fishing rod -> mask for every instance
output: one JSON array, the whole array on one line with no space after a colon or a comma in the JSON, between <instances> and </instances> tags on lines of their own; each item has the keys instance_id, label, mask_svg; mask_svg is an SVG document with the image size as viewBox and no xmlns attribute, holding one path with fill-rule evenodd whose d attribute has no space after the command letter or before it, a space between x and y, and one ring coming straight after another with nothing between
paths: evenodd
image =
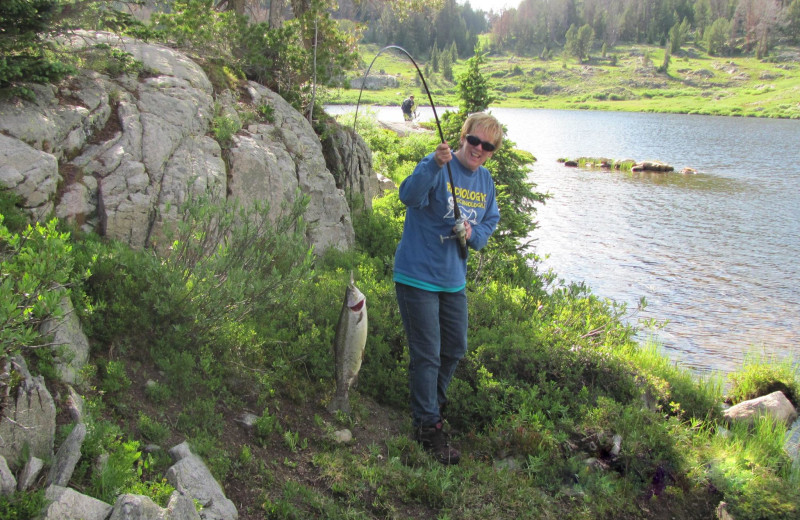
<instances>
[{"instance_id":1,"label":"fishing rod","mask_svg":"<svg viewBox=\"0 0 800 520\"><path fill-rule=\"evenodd\" d=\"M398 50L406 55L414 66L422 82L429 100L434 116L441 143L445 142L443 133L432 96L422 72L412 56L408 51L401 47L396 45L388 45L379 50L367 68L363 77L356 107L356 111L354 116L353 129L355 134L358 109L366 80L374 63L383 52L392 49ZM454 215L456 223L454 228L459 244L459 251L461 258L467 259L466 232L465 224L456 198L455 189L451 168L449 162L446 164L448 175L450 189L453 200ZM351 161L352 163L353 154L351 150Z\"/></svg>"}]
</instances>

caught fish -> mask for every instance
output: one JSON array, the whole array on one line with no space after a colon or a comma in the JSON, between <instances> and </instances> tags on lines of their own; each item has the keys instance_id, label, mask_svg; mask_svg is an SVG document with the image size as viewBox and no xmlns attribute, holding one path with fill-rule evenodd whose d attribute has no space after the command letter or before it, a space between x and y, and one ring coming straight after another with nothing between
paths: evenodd
<instances>
[{"instance_id":1,"label":"caught fish","mask_svg":"<svg viewBox=\"0 0 800 520\"><path fill-rule=\"evenodd\" d=\"M361 367L367 336L367 319L366 298L355 285L352 270L350 276L350 282L346 290L343 304L336 328L334 343L334 352L336 387L336 394L327 409L332 412L340 410L346 413L350 413L349 391L355 380Z\"/></svg>"}]
</instances>

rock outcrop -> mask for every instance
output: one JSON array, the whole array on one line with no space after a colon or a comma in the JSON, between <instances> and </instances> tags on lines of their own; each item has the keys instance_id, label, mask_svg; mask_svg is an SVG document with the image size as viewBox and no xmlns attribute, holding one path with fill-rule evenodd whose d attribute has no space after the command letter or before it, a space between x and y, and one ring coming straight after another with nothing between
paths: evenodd
<instances>
[{"instance_id":1,"label":"rock outcrop","mask_svg":"<svg viewBox=\"0 0 800 520\"><path fill-rule=\"evenodd\" d=\"M358 154L361 163L356 175L338 181L328 168L320 140L309 122L279 95L252 81L239 92L216 95L203 69L185 55L168 48L102 32L80 32L69 42L76 50L100 44L118 48L142 63L145 74L111 77L87 70L56 86L34 86L35 101L17 100L0 104L0 189L11 189L34 218L42 221L52 214L100 234L139 247L151 246L166 225L177 220L179 205L203 195L236 199L243 203L266 201L275 214L300 194L310 198L306 215L308 243L319 253L331 247L346 249L354 244L354 233L344 189L355 190L368 201L377 193L377 182L361 149ZM223 146L211 136L214 117L236 118L243 99L255 106L270 106L271 117L248 124ZM346 148L350 144L343 139L339 143Z\"/></svg>"},{"instance_id":2,"label":"rock outcrop","mask_svg":"<svg viewBox=\"0 0 800 520\"><path fill-rule=\"evenodd\" d=\"M372 169L370 153L361 138L329 121L324 146L308 121L278 94L250 81L237 92L216 94L203 69L183 54L172 49L102 32L76 32L70 43L76 50L104 44L129 53L147 73L114 77L85 70L57 85L34 85L35 100L0 101L0 190L10 190L34 219L42 222L54 215L88 231L140 248L154 246L166 226L179 218L178 206L204 196L235 200L243 204L266 202L275 215L301 195L310 199L305 215L308 245L319 254L330 248L349 249L355 242L348 200L360 197L367 207L382 189ZM10 494L44 484L47 505L41 519L237 519L238 511L200 458L190 452L185 442L169 451L175 460L166 477L176 490L165 509L143 496L126 494L109 504L68 487L87 435L82 398L77 390L89 354L88 341L67 298L61 302L63 319L44 321L41 332L52 339L59 386L50 389L42 376L32 376L23 357L0 359L0 468L0 494ZM269 115L248 123L221 145L213 136L213 118L229 118L242 126L238 115L247 104L270 107ZM71 433L56 446L56 416L72 420Z\"/></svg>"}]
</instances>

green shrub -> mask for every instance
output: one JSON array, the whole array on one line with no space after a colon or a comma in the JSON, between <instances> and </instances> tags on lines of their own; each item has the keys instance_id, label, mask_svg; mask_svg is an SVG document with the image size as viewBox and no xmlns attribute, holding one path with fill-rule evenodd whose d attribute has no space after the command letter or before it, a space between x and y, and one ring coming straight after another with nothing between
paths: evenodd
<instances>
[{"instance_id":1,"label":"green shrub","mask_svg":"<svg viewBox=\"0 0 800 520\"><path fill-rule=\"evenodd\" d=\"M37 517L46 506L47 502L44 489L39 489L34 491L16 492L9 495L0 495L0 518L7 520L26 520Z\"/></svg>"},{"instance_id":2,"label":"green shrub","mask_svg":"<svg viewBox=\"0 0 800 520\"><path fill-rule=\"evenodd\" d=\"M159 444L167 440L170 434L169 428L165 425L151 418L143 412L139 412L137 426L143 438L154 443Z\"/></svg>"},{"instance_id":3,"label":"green shrub","mask_svg":"<svg viewBox=\"0 0 800 520\"><path fill-rule=\"evenodd\" d=\"M213 436L218 436L224 428L224 418L222 414L216 411L216 403L212 398L206 397L199 397L185 404L182 411L178 414L176 428L180 431L188 435L209 434Z\"/></svg>"},{"instance_id":4,"label":"green shrub","mask_svg":"<svg viewBox=\"0 0 800 520\"><path fill-rule=\"evenodd\" d=\"M241 130L241 123L236 119L226 116L218 116L213 118L212 125L212 131L215 138L222 148L226 149L231 147L233 136Z\"/></svg>"},{"instance_id":5,"label":"green shrub","mask_svg":"<svg viewBox=\"0 0 800 520\"><path fill-rule=\"evenodd\" d=\"M172 393L169 386L161 383L155 382L154 384L150 384L145 387L145 395L154 403L159 404L163 404L169 401L172 397Z\"/></svg>"},{"instance_id":6,"label":"green shrub","mask_svg":"<svg viewBox=\"0 0 800 520\"><path fill-rule=\"evenodd\" d=\"M12 233L20 233L26 228L29 223L29 218L22 208L22 198L11 191L3 188L0 192L0 216L2 216L1 224L5 226Z\"/></svg>"},{"instance_id":7,"label":"green shrub","mask_svg":"<svg viewBox=\"0 0 800 520\"><path fill-rule=\"evenodd\" d=\"M100 368L102 383L102 387L104 391L113 394L118 394L126 390L130 387L131 383L126 371L126 363L122 361L107 361L101 363Z\"/></svg>"},{"instance_id":8,"label":"green shrub","mask_svg":"<svg viewBox=\"0 0 800 520\"><path fill-rule=\"evenodd\" d=\"M57 220L52 220L45 224L37 223L18 233L11 232L4 224L4 216L0 214L0 303L0 356L12 355L40 343L39 327L47 317L58 319L61 315L60 300L70 294L68 287L72 281L78 282L72 271L74 262L70 234L57 231Z\"/></svg>"},{"instance_id":9,"label":"green shrub","mask_svg":"<svg viewBox=\"0 0 800 520\"><path fill-rule=\"evenodd\" d=\"M265 409L263 413L256 421L254 427L254 432L259 442L262 446L266 445L268 440L272 435L280 430L280 423L277 416L270 414L268 409Z\"/></svg>"},{"instance_id":10,"label":"green shrub","mask_svg":"<svg viewBox=\"0 0 800 520\"><path fill-rule=\"evenodd\" d=\"M114 503L118 495L131 487L139 479L141 459L141 454L138 441L115 441L109 448L108 457L106 461L99 469L92 473L89 495L108 503Z\"/></svg>"},{"instance_id":11,"label":"green shrub","mask_svg":"<svg viewBox=\"0 0 800 520\"><path fill-rule=\"evenodd\" d=\"M756 352L751 352L746 355L741 369L728 374L728 381L730 388L728 395L728 400L735 403L761 396L777 391L782 391L789 400L797 407L800 402L800 380L797 369L791 358L780 359L775 356L762 355Z\"/></svg>"}]
</instances>

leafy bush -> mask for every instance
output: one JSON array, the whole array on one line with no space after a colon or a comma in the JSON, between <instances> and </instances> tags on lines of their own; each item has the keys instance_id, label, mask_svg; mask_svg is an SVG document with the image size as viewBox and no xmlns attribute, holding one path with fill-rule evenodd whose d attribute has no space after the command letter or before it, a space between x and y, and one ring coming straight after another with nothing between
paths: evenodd
<instances>
[{"instance_id":1,"label":"leafy bush","mask_svg":"<svg viewBox=\"0 0 800 520\"><path fill-rule=\"evenodd\" d=\"M797 368L790 357L781 359L774 356L762 355L756 352L750 352L746 356L741 369L728 374L728 381L731 385L728 394L728 400L735 403L769 394L776 391L782 391L788 399L797 407L800 402L800 379Z\"/></svg>"},{"instance_id":2,"label":"leafy bush","mask_svg":"<svg viewBox=\"0 0 800 520\"><path fill-rule=\"evenodd\" d=\"M47 503L44 489L34 490L36 491L22 492L15 492L9 495L0 495L0 518L7 520L26 520L37 517L41 512Z\"/></svg>"},{"instance_id":3,"label":"leafy bush","mask_svg":"<svg viewBox=\"0 0 800 520\"><path fill-rule=\"evenodd\" d=\"M70 295L68 286L72 280L76 280L72 272L73 263L72 246L69 233L57 231L57 220L52 220L45 224L28 225L26 229L18 233L13 233L3 224L4 216L0 214L0 303L0 355L7 356L40 346L39 326L48 317L60 318L62 312L59 306L61 299Z\"/></svg>"},{"instance_id":4,"label":"leafy bush","mask_svg":"<svg viewBox=\"0 0 800 520\"><path fill-rule=\"evenodd\" d=\"M151 418L143 412L140 412L138 417L137 426L143 438L153 443L160 444L168 438L170 434L169 428L163 424Z\"/></svg>"},{"instance_id":5,"label":"leafy bush","mask_svg":"<svg viewBox=\"0 0 800 520\"><path fill-rule=\"evenodd\" d=\"M11 89L13 93L32 97L32 91L18 84L22 82L45 83L57 81L75 71L72 67L63 63L54 56L55 45L50 37L57 33L56 22L61 12L62 0L5 0L0 5L0 90Z\"/></svg>"},{"instance_id":6,"label":"leafy bush","mask_svg":"<svg viewBox=\"0 0 800 520\"><path fill-rule=\"evenodd\" d=\"M100 371L104 391L113 394L118 394L130 388L131 382L126 372L125 363L121 361L114 360L114 361L101 362Z\"/></svg>"},{"instance_id":7,"label":"leafy bush","mask_svg":"<svg viewBox=\"0 0 800 520\"><path fill-rule=\"evenodd\" d=\"M21 208L21 197L17 195L12 191L4 189L0 191L0 214L3 218L1 224L6 226L11 233L20 233L26 228L29 222L29 218Z\"/></svg>"}]
</instances>

